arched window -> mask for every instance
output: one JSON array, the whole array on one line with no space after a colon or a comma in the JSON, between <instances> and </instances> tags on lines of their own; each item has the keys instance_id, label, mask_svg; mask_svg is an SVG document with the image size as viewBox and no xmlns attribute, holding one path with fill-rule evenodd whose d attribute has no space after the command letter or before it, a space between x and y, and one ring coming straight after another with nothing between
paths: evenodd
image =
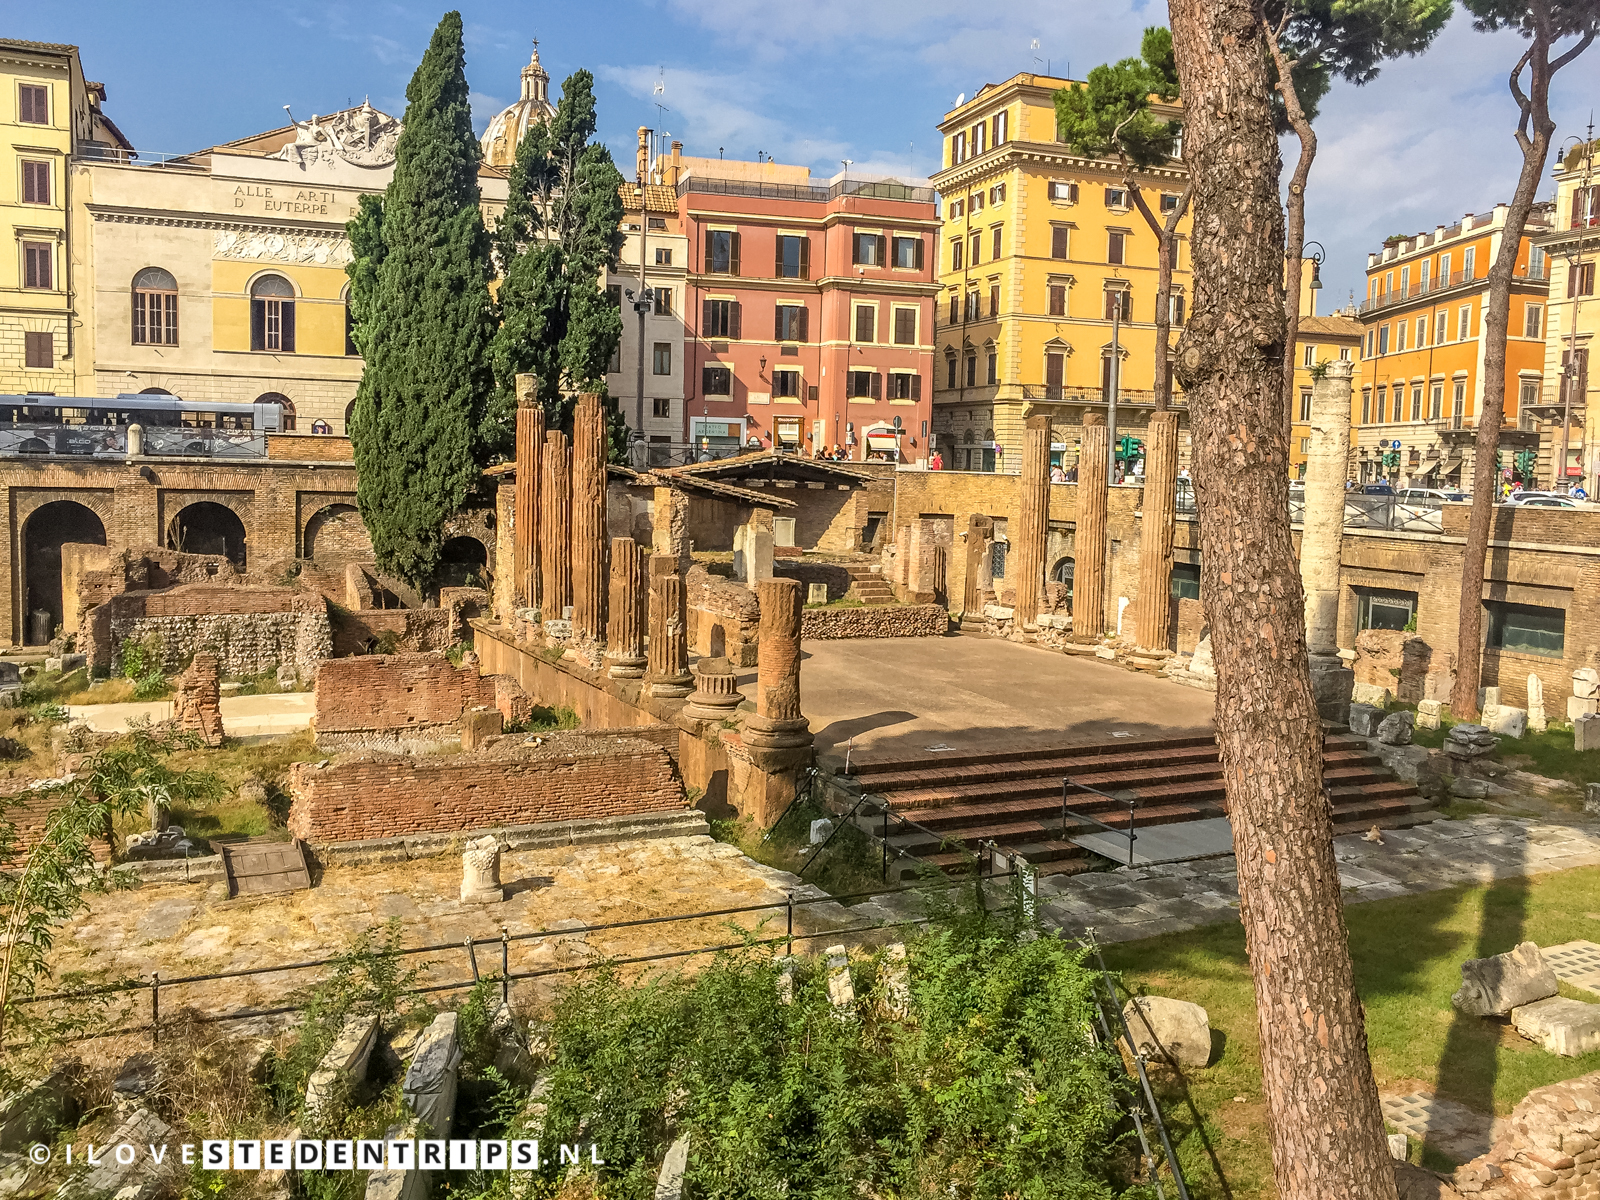
<instances>
[{"instance_id":1,"label":"arched window","mask_svg":"<svg viewBox=\"0 0 1600 1200\"><path fill-rule=\"evenodd\" d=\"M251 288L251 349L255 351L269 351L291 353L295 352L295 315L294 290L287 280L277 275L266 275L256 281Z\"/></svg>"},{"instance_id":2,"label":"arched window","mask_svg":"<svg viewBox=\"0 0 1600 1200\"><path fill-rule=\"evenodd\" d=\"M133 344L178 345L178 296L176 280L169 272L157 267L148 267L134 277L132 295L132 340Z\"/></svg>"},{"instance_id":3,"label":"arched window","mask_svg":"<svg viewBox=\"0 0 1600 1200\"><path fill-rule=\"evenodd\" d=\"M286 432L295 430L295 408L292 401L282 393L274 392L269 392L256 397L255 404L276 404L281 410L279 429Z\"/></svg>"},{"instance_id":4,"label":"arched window","mask_svg":"<svg viewBox=\"0 0 1600 1200\"><path fill-rule=\"evenodd\" d=\"M351 427L355 414L357 401L354 399L347 404L344 414L344 421L345 437L351 436Z\"/></svg>"},{"instance_id":5,"label":"arched window","mask_svg":"<svg viewBox=\"0 0 1600 1200\"><path fill-rule=\"evenodd\" d=\"M332 433L332 427L327 421L320 419L314 421L311 427L311 432L315 435L328 435Z\"/></svg>"}]
</instances>

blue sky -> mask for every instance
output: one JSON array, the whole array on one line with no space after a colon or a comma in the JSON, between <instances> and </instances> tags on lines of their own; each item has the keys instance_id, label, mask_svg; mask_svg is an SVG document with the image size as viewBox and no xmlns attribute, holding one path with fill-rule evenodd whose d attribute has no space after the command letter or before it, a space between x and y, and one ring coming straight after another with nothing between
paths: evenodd
<instances>
[{"instance_id":1,"label":"blue sky","mask_svg":"<svg viewBox=\"0 0 1600 1200\"><path fill-rule=\"evenodd\" d=\"M626 171L640 123L667 130L692 154L754 158L758 150L829 176L850 158L856 170L928 175L938 164L937 122L959 93L1043 66L1081 78L1094 64L1135 52L1142 27L1166 21L1165 5L1147 0L1015 0L986 4L940 0L795 0L775 6L740 0L463 4L476 124L516 98L520 70L537 35L554 90L571 71L585 66L596 74L603 136ZM281 125L285 103L300 117L336 110L367 95L381 109L403 115L405 87L443 8L409 3L162 3L45 0L11 12L5 36L78 44L88 76L108 84L108 111L139 148L180 153ZM1415 233L1510 198L1520 161L1511 134L1517 117L1504 80L1522 45L1513 34L1479 35L1459 13L1426 56L1393 64L1364 89L1337 84L1317 122L1321 149L1308 192L1308 234L1329 249L1321 312L1362 290L1365 254L1390 233ZM1600 77L1600 47L1559 76L1553 99L1558 139L1580 131L1600 90L1580 83Z\"/></svg>"}]
</instances>

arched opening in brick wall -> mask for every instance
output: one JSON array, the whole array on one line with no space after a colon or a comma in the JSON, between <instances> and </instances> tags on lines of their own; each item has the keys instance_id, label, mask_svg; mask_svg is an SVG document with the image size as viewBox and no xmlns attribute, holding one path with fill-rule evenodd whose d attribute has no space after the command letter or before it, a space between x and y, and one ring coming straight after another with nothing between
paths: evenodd
<instances>
[{"instance_id":1,"label":"arched opening in brick wall","mask_svg":"<svg viewBox=\"0 0 1600 1200\"><path fill-rule=\"evenodd\" d=\"M317 511L306 524L303 542L303 557L323 564L334 565L373 561L374 553L369 535L356 506L348 504L333 504Z\"/></svg>"},{"instance_id":2,"label":"arched opening in brick wall","mask_svg":"<svg viewBox=\"0 0 1600 1200\"><path fill-rule=\"evenodd\" d=\"M191 504L179 511L169 524L167 535L167 548L185 553L224 555L242 571L246 566L246 530L240 518L229 508L216 502L204 501Z\"/></svg>"},{"instance_id":3,"label":"arched opening in brick wall","mask_svg":"<svg viewBox=\"0 0 1600 1200\"><path fill-rule=\"evenodd\" d=\"M28 517L23 534L24 558L24 601L23 624L25 644L43 644L48 642L63 619L62 546L71 543L105 545L107 540L102 520L91 510L76 501L62 500L42 505ZM35 628L34 612L49 613L48 629Z\"/></svg>"},{"instance_id":4,"label":"arched opening in brick wall","mask_svg":"<svg viewBox=\"0 0 1600 1200\"><path fill-rule=\"evenodd\" d=\"M458 536L447 539L442 546L438 575L440 586L452 587L467 586L489 587L490 581L487 549L483 542L474 537Z\"/></svg>"}]
</instances>

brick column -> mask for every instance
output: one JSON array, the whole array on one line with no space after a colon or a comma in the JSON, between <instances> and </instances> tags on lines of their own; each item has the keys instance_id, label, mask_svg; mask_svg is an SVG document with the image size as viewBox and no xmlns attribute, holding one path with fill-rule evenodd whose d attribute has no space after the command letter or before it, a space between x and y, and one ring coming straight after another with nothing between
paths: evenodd
<instances>
[{"instance_id":1,"label":"brick column","mask_svg":"<svg viewBox=\"0 0 1600 1200\"><path fill-rule=\"evenodd\" d=\"M530 374L518 374L516 378L517 403L515 449L517 469L516 473L513 530L514 552L513 581L513 602L515 606L535 608L539 607L539 577L541 454L544 440L543 411L537 397L537 377Z\"/></svg>"},{"instance_id":2,"label":"brick column","mask_svg":"<svg viewBox=\"0 0 1600 1200\"><path fill-rule=\"evenodd\" d=\"M1178 444L1178 413L1169 410L1151 415L1145 439L1145 472L1140 533L1139 586L1135 608L1137 645L1148 650L1170 649L1172 604L1170 595L1174 538Z\"/></svg>"},{"instance_id":3,"label":"brick column","mask_svg":"<svg viewBox=\"0 0 1600 1200\"><path fill-rule=\"evenodd\" d=\"M1348 465L1352 362L1332 361L1313 384L1300 559L1311 682L1320 717L1343 725L1348 722L1355 674L1338 655L1337 637L1345 495Z\"/></svg>"},{"instance_id":4,"label":"brick column","mask_svg":"<svg viewBox=\"0 0 1600 1200\"><path fill-rule=\"evenodd\" d=\"M647 677L652 697L682 698L692 691L693 679L687 668L686 624L683 580L677 573L677 562L671 555L653 554L649 561L649 628Z\"/></svg>"},{"instance_id":5,"label":"brick column","mask_svg":"<svg viewBox=\"0 0 1600 1200\"><path fill-rule=\"evenodd\" d=\"M1014 616L1016 628L1035 625L1037 619L1042 588L1046 548L1049 493L1049 461L1050 417L1036 414L1026 419L1023 441L1017 528L1014 535L1016 568L1015 579L1016 602Z\"/></svg>"},{"instance_id":6,"label":"brick column","mask_svg":"<svg viewBox=\"0 0 1600 1200\"><path fill-rule=\"evenodd\" d=\"M572 507L571 478L571 455L566 436L558 431L545 434L544 450L541 457L540 512L540 605L543 620L562 619L564 608L571 604L571 564L569 556L569 535Z\"/></svg>"},{"instance_id":7,"label":"brick column","mask_svg":"<svg viewBox=\"0 0 1600 1200\"><path fill-rule=\"evenodd\" d=\"M647 607L645 589L645 557L639 544L630 536L611 540L609 618L606 632L608 672L611 678L635 679L643 676L647 661L643 650Z\"/></svg>"},{"instance_id":8,"label":"brick column","mask_svg":"<svg viewBox=\"0 0 1600 1200\"><path fill-rule=\"evenodd\" d=\"M575 637L598 640L605 637L608 588L608 550L606 512L606 469L607 447L605 414L598 394L581 394L575 411L572 469L571 561L574 616L573 629Z\"/></svg>"},{"instance_id":9,"label":"brick column","mask_svg":"<svg viewBox=\"0 0 1600 1200\"><path fill-rule=\"evenodd\" d=\"M756 712L746 718L742 741L749 746L776 749L809 745L813 739L800 705L800 635L803 598L800 581L791 579L774 579L761 582L757 589L760 611Z\"/></svg>"},{"instance_id":10,"label":"brick column","mask_svg":"<svg viewBox=\"0 0 1600 1200\"><path fill-rule=\"evenodd\" d=\"M1106 577L1108 478L1108 434L1103 413L1091 412L1084 415L1078 473L1077 520L1074 541L1074 571L1072 613L1074 642L1098 642L1104 634L1106 622L1104 597Z\"/></svg>"}]
</instances>

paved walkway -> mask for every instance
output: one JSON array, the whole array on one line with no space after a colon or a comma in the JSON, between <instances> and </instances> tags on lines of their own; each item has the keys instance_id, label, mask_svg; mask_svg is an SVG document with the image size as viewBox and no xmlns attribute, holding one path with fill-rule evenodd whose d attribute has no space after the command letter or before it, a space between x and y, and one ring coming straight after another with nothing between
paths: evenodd
<instances>
[{"instance_id":1,"label":"paved walkway","mask_svg":"<svg viewBox=\"0 0 1600 1200\"><path fill-rule=\"evenodd\" d=\"M307 692L224 697L219 701L225 734L235 737L286 734L309 728L314 714L314 694ZM70 720L87 720L93 730L101 732L120 732L126 729L129 718L146 718L157 722L171 718L173 711L173 701L163 700L154 702L72 706L68 710Z\"/></svg>"}]
</instances>

